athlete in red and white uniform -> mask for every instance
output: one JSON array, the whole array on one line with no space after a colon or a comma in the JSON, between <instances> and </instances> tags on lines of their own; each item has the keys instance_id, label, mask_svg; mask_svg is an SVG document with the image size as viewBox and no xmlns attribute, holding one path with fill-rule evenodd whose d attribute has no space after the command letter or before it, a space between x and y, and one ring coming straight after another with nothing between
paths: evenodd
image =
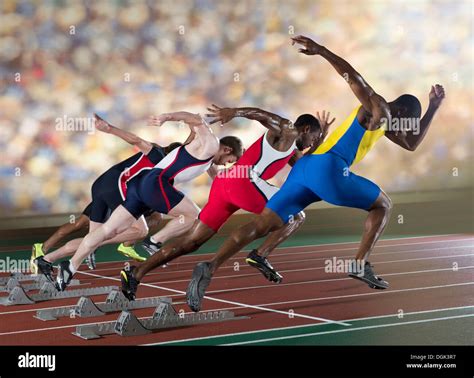
<instances>
[{"instance_id":1,"label":"athlete in red and white uniform","mask_svg":"<svg viewBox=\"0 0 474 378\"><path fill-rule=\"evenodd\" d=\"M310 147L321 138L321 130L319 122L314 116L307 114L302 115L293 123L276 115L257 108L220 108L214 105L209 116L214 118L211 123L221 122L226 123L235 117L243 117L258 121L269 130L248 149L231 169L219 172L212 185L208 203L204 207L191 230L184 236L164 244L159 251L146 261L128 272L122 272L122 276L127 274L127 280L122 280L122 291L130 298L134 298L139 282L147 272L180 256L194 251L211 238L232 214L239 209L259 214L264 208L268 200L277 192L278 188L266 182L288 163L302 156L301 151ZM278 230L270 241L261 247L273 250L273 245L280 243L298 229L304 221L304 213L296 215L294 222L289 222L286 227Z\"/></svg>"},{"instance_id":2,"label":"athlete in red and white uniform","mask_svg":"<svg viewBox=\"0 0 474 378\"><path fill-rule=\"evenodd\" d=\"M277 151L268 141L268 131L251 145L233 167L218 174L212 185L208 202L199 214L199 220L216 232L227 220L233 213L240 209L253 213L259 214L263 209L270 198L280 189L267 181L276 175L290 160L295 153L296 141L285 151Z\"/></svg>"}]
</instances>

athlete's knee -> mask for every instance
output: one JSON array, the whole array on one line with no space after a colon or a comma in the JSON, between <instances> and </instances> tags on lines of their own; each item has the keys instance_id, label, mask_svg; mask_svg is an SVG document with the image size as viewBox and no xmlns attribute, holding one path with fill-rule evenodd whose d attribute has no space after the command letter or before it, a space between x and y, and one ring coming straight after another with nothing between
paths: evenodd
<instances>
[{"instance_id":1,"label":"athlete's knee","mask_svg":"<svg viewBox=\"0 0 474 378\"><path fill-rule=\"evenodd\" d=\"M379 209L381 209L385 214L389 215L391 212L393 208L393 204L391 198L383 191L381 191L379 196L375 202L372 206L370 210Z\"/></svg>"},{"instance_id":2,"label":"athlete's knee","mask_svg":"<svg viewBox=\"0 0 474 378\"><path fill-rule=\"evenodd\" d=\"M113 227L112 227L106 222L101 226L104 238L104 240L107 240L112 238L121 233L121 231L119 228Z\"/></svg>"},{"instance_id":3,"label":"athlete's knee","mask_svg":"<svg viewBox=\"0 0 474 378\"><path fill-rule=\"evenodd\" d=\"M299 226L303 224L306 218L305 212L301 211L299 213L295 215L293 221L296 226Z\"/></svg>"}]
</instances>

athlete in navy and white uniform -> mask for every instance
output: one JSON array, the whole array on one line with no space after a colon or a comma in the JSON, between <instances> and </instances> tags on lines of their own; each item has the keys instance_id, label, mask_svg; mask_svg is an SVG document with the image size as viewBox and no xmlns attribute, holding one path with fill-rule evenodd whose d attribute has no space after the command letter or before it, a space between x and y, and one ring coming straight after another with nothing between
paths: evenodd
<instances>
[{"instance_id":1,"label":"athlete in navy and white uniform","mask_svg":"<svg viewBox=\"0 0 474 378\"><path fill-rule=\"evenodd\" d=\"M183 112L162 115L161 123L168 121L185 121L194 133L194 139L188 144L175 149L154 168L146 172L142 172L127 183L127 192L125 202L117 207L106 222L84 238L72 259L60 263L57 278L57 285L59 290L64 290L81 263L88 255L105 241L109 240L124 232L141 219L143 214L150 209L164 214L168 214L176 218L191 211L195 213L195 217L192 221L197 217L196 209L200 210L190 199L173 187L174 183L188 181L210 169L213 163L217 165L222 165L235 162L238 158L232 148L221 144L206 121L199 115ZM186 226L180 225L182 229L189 229L193 222L189 222Z\"/></svg>"},{"instance_id":2,"label":"athlete in navy and white uniform","mask_svg":"<svg viewBox=\"0 0 474 378\"><path fill-rule=\"evenodd\" d=\"M101 131L115 135L135 146L141 151L108 169L92 184L92 202L89 207L89 233L93 231L107 220L110 215L126 198L127 186L141 174L153 168L170 152L182 144L176 142L164 147L145 141L134 134L115 127L96 115L96 128ZM118 247L118 252L137 261L145 261L144 257L140 256L133 247L133 242L144 239L148 233L147 221L143 217L121 234L103 242L103 244L121 243ZM83 238L78 238L70 241L55 251L46 255L35 252L41 249L35 248L32 257L34 266L50 280L52 280L52 263L64 257L74 255ZM193 218L197 217L198 209L194 209L185 215ZM149 216L155 211L148 209L144 212L144 216ZM195 136L191 133L186 143ZM122 243L127 242L128 246Z\"/></svg>"}]
</instances>

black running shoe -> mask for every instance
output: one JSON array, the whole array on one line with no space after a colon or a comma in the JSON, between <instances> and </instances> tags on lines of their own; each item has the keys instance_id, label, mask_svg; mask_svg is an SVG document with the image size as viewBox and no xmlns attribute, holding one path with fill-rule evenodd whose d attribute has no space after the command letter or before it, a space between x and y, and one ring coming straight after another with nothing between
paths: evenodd
<instances>
[{"instance_id":1,"label":"black running shoe","mask_svg":"<svg viewBox=\"0 0 474 378\"><path fill-rule=\"evenodd\" d=\"M152 241L150 237L148 237L144 240L143 240L141 244L144 249L152 256L153 255L161 249L162 245L162 243L160 242L156 243Z\"/></svg>"},{"instance_id":2,"label":"black running shoe","mask_svg":"<svg viewBox=\"0 0 474 378\"><path fill-rule=\"evenodd\" d=\"M128 269L124 269L120 272L122 288L122 292L127 299L131 301L135 300L138 287L140 283L135 277L133 273L135 266L132 266Z\"/></svg>"},{"instance_id":3,"label":"black running shoe","mask_svg":"<svg viewBox=\"0 0 474 378\"><path fill-rule=\"evenodd\" d=\"M86 263L89 269L91 270L95 270L96 268L96 251L93 251L86 259Z\"/></svg>"},{"instance_id":4,"label":"black running shoe","mask_svg":"<svg viewBox=\"0 0 474 378\"><path fill-rule=\"evenodd\" d=\"M186 294L187 303L191 310L195 312L199 312L201 308L201 302L205 294L205 292L211 281L212 275L210 269L210 263L206 262L201 262L196 265L193 271L192 278L188 286Z\"/></svg>"},{"instance_id":5,"label":"black running shoe","mask_svg":"<svg viewBox=\"0 0 474 378\"><path fill-rule=\"evenodd\" d=\"M58 291L64 291L70 283L72 279L73 275L70 269L70 261L63 261L59 264L58 271L56 281L56 287Z\"/></svg>"},{"instance_id":6,"label":"black running shoe","mask_svg":"<svg viewBox=\"0 0 474 378\"><path fill-rule=\"evenodd\" d=\"M265 277L269 282L281 283L283 279L283 276L275 270L265 257L258 255L256 250L252 250L246 258L246 262L251 266L258 269Z\"/></svg>"},{"instance_id":7,"label":"black running shoe","mask_svg":"<svg viewBox=\"0 0 474 378\"><path fill-rule=\"evenodd\" d=\"M48 281L49 281L54 284L53 271L53 267L52 263L49 262L44 259L44 256L40 256L34 260L35 265L37 266L38 272L39 273L44 275Z\"/></svg>"},{"instance_id":8,"label":"black running shoe","mask_svg":"<svg viewBox=\"0 0 474 378\"><path fill-rule=\"evenodd\" d=\"M372 266L369 262L365 262L364 270L359 272L349 273L349 277L357 279L362 281L366 283L370 288L382 290L387 289L389 286L388 282L377 276L373 270Z\"/></svg>"}]
</instances>

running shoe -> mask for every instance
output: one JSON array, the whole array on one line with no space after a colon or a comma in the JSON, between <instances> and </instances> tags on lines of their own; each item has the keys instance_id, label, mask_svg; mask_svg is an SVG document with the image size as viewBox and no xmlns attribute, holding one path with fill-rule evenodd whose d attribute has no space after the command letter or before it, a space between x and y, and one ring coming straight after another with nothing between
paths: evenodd
<instances>
[{"instance_id":1,"label":"running shoe","mask_svg":"<svg viewBox=\"0 0 474 378\"><path fill-rule=\"evenodd\" d=\"M53 267L52 263L49 262L44 259L44 255L39 257L34 260L34 264L37 268L37 272L44 275L47 279L49 282L54 283L55 282L53 276L52 277L53 271Z\"/></svg>"},{"instance_id":2,"label":"running shoe","mask_svg":"<svg viewBox=\"0 0 474 378\"><path fill-rule=\"evenodd\" d=\"M195 312L199 312L201 308L201 302L205 294L205 292L211 281L212 275L210 269L210 263L206 262L201 262L196 265L193 271L192 278L188 286L186 294L187 303L191 310Z\"/></svg>"},{"instance_id":3,"label":"running shoe","mask_svg":"<svg viewBox=\"0 0 474 378\"><path fill-rule=\"evenodd\" d=\"M366 283L370 288L382 290L387 289L389 286L388 282L384 280L376 275L372 268L373 267L369 262L365 262L364 269L358 272L349 273L349 277L360 280Z\"/></svg>"},{"instance_id":4,"label":"running shoe","mask_svg":"<svg viewBox=\"0 0 474 378\"><path fill-rule=\"evenodd\" d=\"M136 251L133 246L127 247L122 243L118 246L117 251L120 253L125 256L138 262L143 262L147 259L139 255Z\"/></svg>"},{"instance_id":5,"label":"running shoe","mask_svg":"<svg viewBox=\"0 0 474 378\"><path fill-rule=\"evenodd\" d=\"M151 255L155 254L157 252L161 249L162 245L162 243L160 242L156 243L152 241L150 237L148 237L144 240L143 240L141 244L144 249Z\"/></svg>"},{"instance_id":6,"label":"running shoe","mask_svg":"<svg viewBox=\"0 0 474 378\"><path fill-rule=\"evenodd\" d=\"M138 287L140 283L135 277L133 273L136 267L132 265L129 269L125 269L121 270L120 274L121 278L122 292L127 299L131 301L135 300Z\"/></svg>"},{"instance_id":7,"label":"running shoe","mask_svg":"<svg viewBox=\"0 0 474 378\"><path fill-rule=\"evenodd\" d=\"M59 263L58 271L56 281L56 287L58 291L64 291L70 283L72 279L73 275L70 269L70 261L63 261Z\"/></svg>"},{"instance_id":8,"label":"running shoe","mask_svg":"<svg viewBox=\"0 0 474 378\"><path fill-rule=\"evenodd\" d=\"M91 270L95 270L96 268L96 251L93 251L86 259L86 263L89 269Z\"/></svg>"},{"instance_id":9,"label":"running shoe","mask_svg":"<svg viewBox=\"0 0 474 378\"><path fill-rule=\"evenodd\" d=\"M246 258L246 262L251 266L258 269L265 277L269 282L281 283L283 279L282 275L276 271L266 258L259 255L256 250L252 250Z\"/></svg>"},{"instance_id":10,"label":"running shoe","mask_svg":"<svg viewBox=\"0 0 474 378\"><path fill-rule=\"evenodd\" d=\"M35 262L36 259L44 255L43 247L43 243L34 243L32 247L32 251L30 259L30 272L35 275L38 274L38 268Z\"/></svg>"}]
</instances>

